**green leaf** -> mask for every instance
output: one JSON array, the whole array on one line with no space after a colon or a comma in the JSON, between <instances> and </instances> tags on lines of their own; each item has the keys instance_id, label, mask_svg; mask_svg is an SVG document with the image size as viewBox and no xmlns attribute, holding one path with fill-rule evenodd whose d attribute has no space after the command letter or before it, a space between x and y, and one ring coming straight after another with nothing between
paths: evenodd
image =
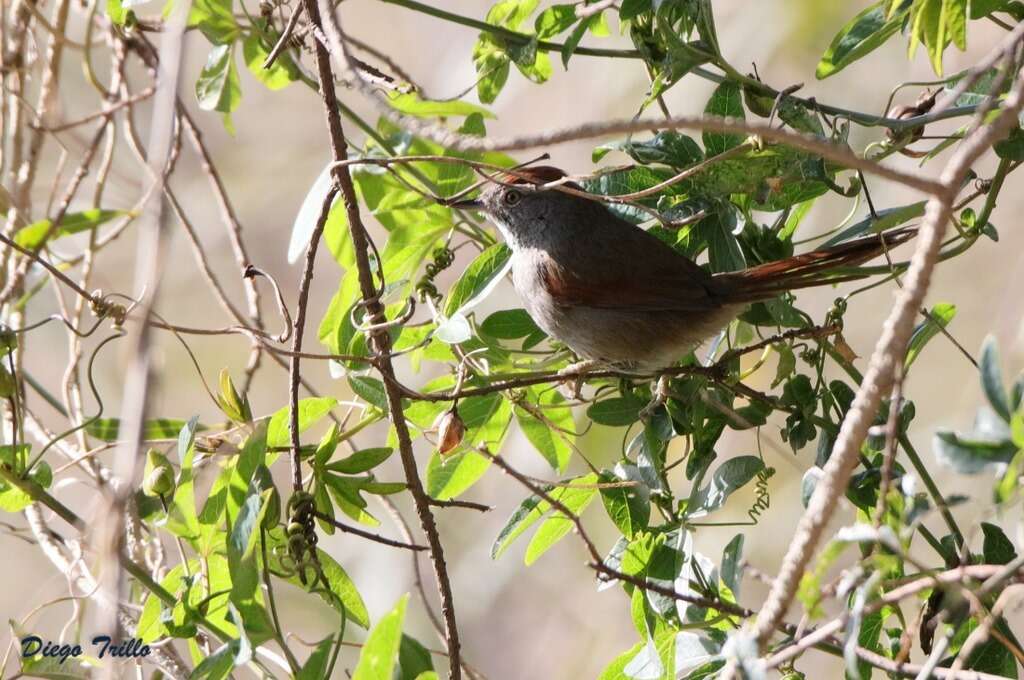
<instances>
[{"instance_id":1,"label":"green leaf","mask_svg":"<svg viewBox=\"0 0 1024 680\"><path fill-rule=\"evenodd\" d=\"M231 113L236 109L241 99L240 83L234 59L233 44L216 45L210 52L206 63L195 85L196 95L200 109Z\"/></svg>"},{"instance_id":2,"label":"green leaf","mask_svg":"<svg viewBox=\"0 0 1024 680\"><path fill-rule=\"evenodd\" d=\"M551 6L540 13L535 20L534 28L536 37L541 40L546 40L562 33L577 22L578 18L575 12L576 4L561 4Z\"/></svg>"},{"instance_id":3,"label":"green leaf","mask_svg":"<svg viewBox=\"0 0 1024 680\"><path fill-rule=\"evenodd\" d=\"M955 316L957 309L955 305L948 303L938 303L930 309L929 318L915 328L908 345L907 355L905 361L905 370L912 365L928 342L946 328Z\"/></svg>"},{"instance_id":4,"label":"green leaf","mask_svg":"<svg viewBox=\"0 0 1024 680\"><path fill-rule=\"evenodd\" d=\"M742 577L741 565L744 542L745 538L743 534L737 534L726 546L723 552L721 564L721 575L722 581L737 598L739 596Z\"/></svg>"},{"instance_id":5,"label":"green leaf","mask_svg":"<svg viewBox=\"0 0 1024 680\"><path fill-rule=\"evenodd\" d=\"M187 424L186 420L159 418L145 421L142 433L143 440L176 440L180 432ZM84 429L89 435L105 441L117 441L119 434L120 419L115 418L102 418L89 422ZM208 430L207 426L197 423L196 431Z\"/></svg>"},{"instance_id":6,"label":"green leaf","mask_svg":"<svg viewBox=\"0 0 1024 680\"><path fill-rule=\"evenodd\" d=\"M816 78L821 79L831 76L879 47L898 31L911 4L910 0L903 0L894 16L887 17L886 7L891 0L880 0L858 14L839 31L821 59L816 70Z\"/></svg>"},{"instance_id":7,"label":"green leaf","mask_svg":"<svg viewBox=\"0 0 1024 680\"><path fill-rule=\"evenodd\" d=\"M632 676L626 675L625 670L626 666L645 648L647 642L640 642L614 659L602 672L597 680L632 680ZM629 1L623 3L624 9Z\"/></svg>"},{"instance_id":8,"label":"green leaf","mask_svg":"<svg viewBox=\"0 0 1024 680\"><path fill-rule=\"evenodd\" d=\"M188 21L188 27L198 27L211 43L218 45L227 45L233 42L238 37L239 29L233 13L232 0L193 0Z\"/></svg>"},{"instance_id":9,"label":"green leaf","mask_svg":"<svg viewBox=\"0 0 1024 680\"><path fill-rule=\"evenodd\" d=\"M744 119L744 112L741 87L731 81L725 81L716 88L706 106L704 111L704 115ZM710 158L742 143L743 139L741 135L710 132L703 132L703 139L706 156Z\"/></svg>"},{"instance_id":10,"label":"green leaf","mask_svg":"<svg viewBox=\"0 0 1024 680\"><path fill-rule=\"evenodd\" d=\"M17 487L8 485L5 481L0 480L0 510L13 513L22 511L34 502L29 494ZM28 476L28 481L44 489L48 489L52 483L53 477L52 470L46 461L38 461ZM24 459L29 454L29 446L19 445L16 451L11 445L0 446L0 458L14 469L23 468L25 464L17 465L11 463L16 458Z\"/></svg>"},{"instance_id":11,"label":"green leaf","mask_svg":"<svg viewBox=\"0 0 1024 680\"><path fill-rule=\"evenodd\" d=\"M580 42L585 34L590 23L596 17L592 17L580 22L564 42L561 51L561 58L563 67L567 69L569 61L572 55L576 50Z\"/></svg>"},{"instance_id":12,"label":"green leaf","mask_svg":"<svg viewBox=\"0 0 1024 680\"><path fill-rule=\"evenodd\" d=\"M221 646L197 665L189 676L189 680L222 680L228 677L235 664L234 659L239 652L242 644L241 639L234 639Z\"/></svg>"},{"instance_id":13,"label":"green leaf","mask_svg":"<svg viewBox=\"0 0 1024 680\"><path fill-rule=\"evenodd\" d=\"M650 506L649 493L646 488L634 482L633 486L615 486L600 489L601 498L609 517L624 536L631 539L635 533L647 528L650 516ZM602 484L619 484L625 481L624 477L605 472L598 478Z\"/></svg>"},{"instance_id":14,"label":"green leaf","mask_svg":"<svg viewBox=\"0 0 1024 680\"><path fill-rule=\"evenodd\" d=\"M506 244L497 244L488 248L475 258L450 291L444 306L444 316L450 317L471 303L483 298L496 284L511 259L511 250Z\"/></svg>"},{"instance_id":15,"label":"green leaf","mask_svg":"<svg viewBox=\"0 0 1024 680\"><path fill-rule=\"evenodd\" d=\"M333 636L328 636L319 643L296 675L296 680L322 680L326 675L330 659L330 654L333 646L334 640Z\"/></svg>"},{"instance_id":16,"label":"green leaf","mask_svg":"<svg viewBox=\"0 0 1024 680\"><path fill-rule=\"evenodd\" d=\"M421 99L416 92L390 94L386 98L387 103L399 112L414 116L427 118L434 117L468 116L475 113L485 118L494 118L494 114L484 107L460 100L434 101Z\"/></svg>"},{"instance_id":17,"label":"green leaf","mask_svg":"<svg viewBox=\"0 0 1024 680\"><path fill-rule=\"evenodd\" d=\"M704 159L704 154L699 145L690 136L674 131L662 131L647 141L626 141L610 143L597 148L593 154L595 162L601 159L608 150L619 149L641 164L657 163L670 166L676 169L688 168Z\"/></svg>"},{"instance_id":18,"label":"green leaf","mask_svg":"<svg viewBox=\"0 0 1024 680\"><path fill-rule=\"evenodd\" d=\"M639 420L639 412L645 405L642 399L630 394L599 401L590 406L587 411L587 415L593 422L603 425L616 427L629 425Z\"/></svg>"},{"instance_id":19,"label":"green leaf","mask_svg":"<svg viewBox=\"0 0 1024 680\"><path fill-rule=\"evenodd\" d=\"M838 244L867 233L879 233L895 227L923 215L925 204L924 200L910 204L877 211L874 216L870 216L859 222L845 229L823 243L821 247L827 247Z\"/></svg>"},{"instance_id":20,"label":"green leaf","mask_svg":"<svg viewBox=\"0 0 1024 680\"><path fill-rule=\"evenodd\" d=\"M58 225L51 233L52 221L48 219L41 220L28 225L18 230L15 234L14 239L17 244L28 249L38 249L46 242L68 235L87 231L118 217L134 214L130 211L120 210L107 210L95 208L88 210L65 215Z\"/></svg>"},{"instance_id":21,"label":"green leaf","mask_svg":"<svg viewBox=\"0 0 1024 680\"><path fill-rule=\"evenodd\" d=\"M374 468L389 458L393 452L393 448L388 447L362 449L341 460L333 462L327 465L327 469L344 474L356 474L370 470Z\"/></svg>"},{"instance_id":22,"label":"green leaf","mask_svg":"<svg viewBox=\"0 0 1024 680\"><path fill-rule=\"evenodd\" d=\"M299 433L303 432L329 413L337 403L337 399L330 397L300 399L298 403L298 425ZM267 447L285 447L290 445L290 406L286 406L279 410L270 418L267 430Z\"/></svg>"},{"instance_id":23,"label":"green leaf","mask_svg":"<svg viewBox=\"0 0 1024 680\"><path fill-rule=\"evenodd\" d=\"M323 550L317 549L317 559L320 563L324 578L329 588L325 591L321 588L316 591L325 601L337 610L344 611L349 620L364 628L369 628L369 614L359 592L344 568L332 557ZM274 553L273 548L277 546L285 547L287 543L282 529L276 529L268 533L268 561L274 570L280 572L285 571L282 567L279 556ZM303 587L297 573L294 573L286 579L291 584Z\"/></svg>"},{"instance_id":24,"label":"green leaf","mask_svg":"<svg viewBox=\"0 0 1024 680\"><path fill-rule=\"evenodd\" d=\"M760 458L753 456L740 456L726 460L715 471L710 482L698 492L692 504L688 509L690 516L698 517L718 509L724 505L728 496L754 479L758 473L764 469L764 464Z\"/></svg>"},{"instance_id":25,"label":"green leaf","mask_svg":"<svg viewBox=\"0 0 1024 680\"><path fill-rule=\"evenodd\" d=\"M368 403L387 413L388 408L387 395L382 381L368 376L362 376L351 374L348 377L348 382L354 393Z\"/></svg>"},{"instance_id":26,"label":"green leaf","mask_svg":"<svg viewBox=\"0 0 1024 680\"><path fill-rule=\"evenodd\" d=\"M634 18L652 9L652 0L624 0L621 4L619 17L621 21L626 21Z\"/></svg>"},{"instance_id":27,"label":"green leaf","mask_svg":"<svg viewBox=\"0 0 1024 680\"><path fill-rule=\"evenodd\" d=\"M178 435L178 453L180 464L177 487L175 491L168 520L168 525L173 534L193 542L199 538L200 528L196 511L193 464L195 452L194 439L197 426L197 417L193 417L182 427Z\"/></svg>"},{"instance_id":28,"label":"green leaf","mask_svg":"<svg viewBox=\"0 0 1024 680\"><path fill-rule=\"evenodd\" d=\"M507 340L523 338L539 333L543 333L524 309L512 309L494 312L483 321L480 327L485 334L497 339L503 339Z\"/></svg>"},{"instance_id":29,"label":"green leaf","mask_svg":"<svg viewBox=\"0 0 1024 680\"><path fill-rule=\"evenodd\" d=\"M433 673L434 667L430 652L419 642L415 638L402 634L398 657L398 666L395 670L394 680L422 680L422 674Z\"/></svg>"},{"instance_id":30,"label":"green leaf","mask_svg":"<svg viewBox=\"0 0 1024 680\"><path fill-rule=\"evenodd\" d=\"M985 563L990 564L1007 564L1017 556L1014 546L999 526L982 521L981 526L984 535L983 552Z\"/></svg>"},{"instance_id":31,"label":"green leaf","mask_svg":"<svg viewBox=\"0 0 1024 680\"><path fill-rule=\"evenodd\" d=\"M556 390L546 389L530 388L527 395L533 410L545 420L542 420L529 410L519 405L514 406L515 417L524 435L556 472L564 472L572 453L572 443L575 439L575 424L571 407L565 405L565 400Z\"/></svg>"},{"instance_id":32,"label":"green leaf","mask_svg":"<svg viewBox=\"0 0 1024 680\"><path fill-rule=\"evenodd\" d=\"M1001 158L1013 161L1020 161L1024 160L1024 131L1019 127L1015 127L1006 138L1002 139L994 144L993 148L997 155Z\"/></svg>"},{"instance_id":33,"label":"green leaf","mask_svg":"<svg viewBox=\"0 0 1024 680\"><path fill-rule=\"evenodd\" d=\"M1009 440L993 440L972 438L947 430L938 430L933 438L937 459L962 474L976 474L993 465L1008 463L1018 451L1017 447Z\"/></svg>"},{"instance_id":34,"label":"green leaf","mask_svg":"<svg viewBox=\"0 0 1024 680\"><path fill-rule=\"evenodd\" d=\"M538 496L532 495L523 500L506 522L493 543L490 554L492 559L497 559L507 548L512 542L539 520L550 506ZM562 487L549 486L542 487L546 494L557 493Z\"/></svg>"},{"instance_id":35,"label":"green leaf","mask_svg":"<svg viewBox=\"0 0 1024 680\"><path fill-rule=\"evenodd\" d=\"M961 52L967 49L967 42L968 0L943 0L942 15L942 20L945 25L947 35Z\"/></svg>"},{"instance_id":36,"label":"green leaf","mask_svg":"<svg viewBox=\"0 0 1024 680\"><path fill-rule=\"evenodd\" d=\"M392 675L400 648L405 611L409 595L403 595L393 609L381 618L371 630L360 653L358 662L353 674L353 680L392 680Z\"/></svg>"},{"instance_id":37,"label":"green leaf","mask_svg":"<svg viewBox=\"0 0 1024 680\"><path fill-rule=\"evenodd\" d=\"M510 70L510 57L494 40L489 34L482 34L474 47L473 56L474 64L478 78L477 87L477 95L481 103L487 104L493 103L507 81Z\"/></svg>"},{"instance_id":38,"label":"green leaf","mask_svg":"<svg viewBox=\"0 0 1024 680\"><path fill-rule=\"evenodd\" d=\"M983 343L979 366L983 390L991 406L1004 421L1009 422L1011 417L1011 410L1002 377L998 349L995 338L989 334Z\"/></svg>"},{"instance_id":39,"label":"green leaf","mask_svg":"<svg viewBox=\"0 0 1024 680\"><path fill-rule=\"evenodd\" d=\"M494 394L481 397L474 397L460 401L459 412L467 430L462 443L463 450L442 460L436 451L431 455L426 472L426 485L428 494L439 500L447 500L459 496L475 484L491 465L489 458L470 448L483 444L493 453L499 452L511 419L511 403Z\"/></svg>"},{"instance_id":40,"label":"green leaf","mask_svg":"<svg viewBox=\"0 0 1024 680\"><path fill-rule=\"evenodd\" d=\"M528 544L524 559L525 564L529 566L567 534L571 531L574 525L571 519L567 518L559 510L553 510L551 515L543 522ZM597 481L597 475L592 473L579 479L556 499L570 512L578 516L598 494L598 490L595 485Z\"/></svg>"},{"instance_id":41,"label":"green leaf","mask_svg":"<svg viewBox=\"0 0 1024 680\"><path fill-rule=\"evenodd\" d=\"M298 71L287 50L280 52L269 68L264 68L263 64L269 56L269 51L264 47L259 34L255 31L246 37L243 43L243 58L250 73L271 91L276 91L284 88L299 78Z\"/></svg>"}]
</instances>

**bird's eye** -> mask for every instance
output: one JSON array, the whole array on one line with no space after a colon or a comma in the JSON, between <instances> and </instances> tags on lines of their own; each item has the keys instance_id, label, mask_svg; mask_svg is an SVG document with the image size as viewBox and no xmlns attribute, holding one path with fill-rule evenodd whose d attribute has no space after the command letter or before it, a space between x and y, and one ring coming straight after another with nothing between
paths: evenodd
<instances>
[{"instance_id":1,"label":"bird's eye","mask_svg":"<svg viewBox=\"0 0 1024 680\"><path fill-rule=\"evenodd\" d=\"M502 198L504 203L509 206L513 206L520 202L521 198L521 194L515 190L510 189L505 191Z\"/></svg>"}]
</instances>

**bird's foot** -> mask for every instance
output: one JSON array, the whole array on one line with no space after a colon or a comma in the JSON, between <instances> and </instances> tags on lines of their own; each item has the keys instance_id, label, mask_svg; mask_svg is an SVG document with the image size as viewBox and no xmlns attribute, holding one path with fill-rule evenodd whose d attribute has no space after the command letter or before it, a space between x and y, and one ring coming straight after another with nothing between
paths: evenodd
<instances>
[{"instance_id":1,"label":"bird's foot","mask_svg":"<svg viewBox=\"0 0 1024 680\"><path fill-rule=\"evenodd\" d=\"M655 410L666 402L670 395L669 385L670 381L670 376L664 374L659 376L655 384L651 401L638 412L641 420L646 421L653 416Z\"/></svg>"},{"instance_id":2,"label":"bird's foot","mask_svg":"<svg viewBox=\"0 0 1024 680\"><path fill-rule=\"evenodd\" d=\"M603 366L602 363L596 360L583 360L572 364L558 371L558 375L564 378L564 384L571 386L573 398L577 400L582 399L581 390L584 382L587 376L587 373Z\"/></svg>"}]
</instances>

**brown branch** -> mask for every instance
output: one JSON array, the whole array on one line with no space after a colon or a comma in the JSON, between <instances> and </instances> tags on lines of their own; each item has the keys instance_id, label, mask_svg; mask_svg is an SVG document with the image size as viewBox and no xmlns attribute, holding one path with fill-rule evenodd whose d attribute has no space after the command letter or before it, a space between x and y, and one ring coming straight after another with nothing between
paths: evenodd
<instances>
[{"instance_id":1,"label":"brown branch","mask_svg":"<svg viewBox=\"0 0 1024 680\"><path fill-rule=\"evenodd\" d=\"M384 545L416 551L428 550L427 546L394 540L343 523L328 515L318 511L314 511L314 516L332 526L344 532L359 536Z\"/></svg>"},{"instance_id":2,"label":"brown branch","mask_svg":"<svg viewBox=\"0 0 1024 680\"><path fill-rule=\"evenodd\" d=\"M481 512L490 512L493 508L485 504L470 501L453 499L451 500L439 500L431 498L430 503L432 506L446 508L462 508L474 510Z\"/></svg>"},{"instance_id":3,"label":"brown branch","mask_svg":"<svg viewBox=\"0 0 1024 680\"><path fill-rule=\"evenodd\" d=\"M395 384L394 368L389 357L391 342L387 329L379 328L369 333L372 350L382 356L377 368L383 378L389 412L394 427L407 484L413 499L420 522L430 548L430 553L440 596L442 613L445 621L446 642L449 654L449 673L451 680L459 680L461 675L459 634L456 621L453 596L443 549L430 505L430 500L420 480L400 393ZM351 175L347 168L336 168L333 173L341 191L347 214L350 233L357 266L360 288L369 322L378 325L385 320L384 311L375 286L369 258L369 239L361 218ZM341 122L334 86L334 76L328 51L323 45L315 41L315 52L319 82L329 130L334 161L344 161L347 157L347 145ZM323 0L303 0L303 5L312 26L323 28L325 24L333 49L344 51L339 35L340 31L332 6ZM320 3L325 11L322 18Z\"/></svg>"}]
</instances>

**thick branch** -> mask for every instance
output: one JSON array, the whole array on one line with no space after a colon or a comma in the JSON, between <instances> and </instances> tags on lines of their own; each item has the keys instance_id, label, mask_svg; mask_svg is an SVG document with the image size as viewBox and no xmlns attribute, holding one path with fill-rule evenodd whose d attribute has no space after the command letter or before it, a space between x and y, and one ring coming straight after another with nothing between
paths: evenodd
<instances>
[{"instance_id":1,"label":"thick branch","mask_svg":"<svg viewBox=\"0 0 1024 680\"><path fill-rule=\"evenodd\" d=\"M453 596L442 546L430 505L430 500L421 483L399 390L395 385L394 369L389 356L391 341L386 328L379 328L370 335L371 346L382 358L378 368L384 380L388 408L395 431L404 473L423 530L428 542L440 596L449 656L449 673L452 680L461 679L460 644L455 615ZM341 191L347 214L361 291L370 323L376 325L384 321L384 310L375 287L369 256L368 236L362 222L350 172L347 168L335 166L333 175ZM329 130L334 161L344 161L347 157L346 141L341 123L334 86L334 74L326 46L314 40L318 76ZM321 18L321 9L316 0L303 0L303 6L312 26L323 28L325 19L327 32L336 50L340 49L339 31L331 4L324 3L325 16Z\"/></svg>"}]
</instances>

